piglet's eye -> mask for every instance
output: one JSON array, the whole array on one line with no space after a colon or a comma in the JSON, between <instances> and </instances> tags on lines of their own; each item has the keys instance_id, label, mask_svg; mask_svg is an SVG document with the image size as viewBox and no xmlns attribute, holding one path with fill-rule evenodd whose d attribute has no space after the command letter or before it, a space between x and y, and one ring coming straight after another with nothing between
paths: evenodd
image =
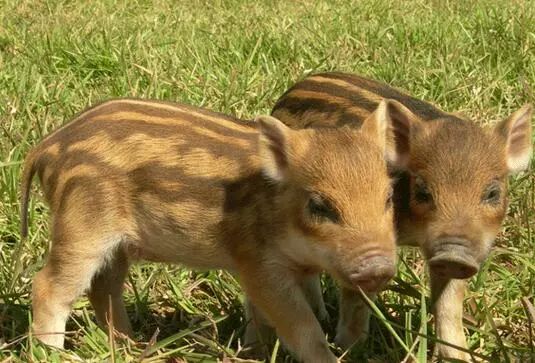
<instances>
[{"instance_id":1,"label":"piglet's eye","mask_svg":"<svg viewBox=\"0 0 535 363\"><path fill-rule=\"evenodd\" d=\"M432 196L425 182L422 178L418 176L418 177L415 178L413 193L414 200L418 203L428 203L432 202Z\"/></svg>"},{"instance_id":2,"label":"piglet's eye","mask_svg":"<svg viewBox=\"0 0 535 363\"><path fill-rule=\"evenodd\" d=\"M329 221L336 224L339 220L339 215L333 207L330 202L325 199L317 194L313 193L310 198L307 205L308 212L310 216L319 222Z\"/></svg>"},{"instance_id":3,"label":"piglet's eye","mask_svg":"<svg viewBox=\"0 0 535 363\"><path fill-rule=\"evenodd\" d=\"M500 185L498 181L492 181L486 188L483 193L482 197L482 201L483 203L492 204L496 204L500 201L501 197L501 189Z\"/></svg>"}]
</instances>

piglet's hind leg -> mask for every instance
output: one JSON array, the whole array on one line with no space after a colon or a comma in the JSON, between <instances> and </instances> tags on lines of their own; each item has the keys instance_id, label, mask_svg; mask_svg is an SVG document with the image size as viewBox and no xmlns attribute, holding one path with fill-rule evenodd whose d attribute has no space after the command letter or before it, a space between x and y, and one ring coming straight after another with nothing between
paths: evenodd
<instances>
[{"instance_id":1,"label":"piglet's hind leg","mask_svg":"<svg viewBox=\"0 0 535 363\"><path fill-rule=\"evenodd\" d=\"M120 240L115 238L111 240L107 239L105 243L66 243L62 240L54 241L48 260L45 266L36 276L34 280L32 305L33 309L33 322L32 326L33 334L45 344L63 349L65 334L65 325L73 303L90 285L92 278L105 264L109 254L115 250L115 246Z\"/></svg>"},{"instance_id":2,"label":"piglet's hind leg","mask_svg":"<svg viewBox=\"0 0 535 363\"><path fill-rule=\"evenodd\" d=\"M127 256L123 248L117 248L117 249L98 273L93 278L88 294L91 303L94 309L99 324L104 330L110 322L110 312L113 317L113 326L115 330L128 336L132 336L132 331L129 319L127 314L122 295L124 282L127 274L129 265Z\"/></svg>"}]
</instances>

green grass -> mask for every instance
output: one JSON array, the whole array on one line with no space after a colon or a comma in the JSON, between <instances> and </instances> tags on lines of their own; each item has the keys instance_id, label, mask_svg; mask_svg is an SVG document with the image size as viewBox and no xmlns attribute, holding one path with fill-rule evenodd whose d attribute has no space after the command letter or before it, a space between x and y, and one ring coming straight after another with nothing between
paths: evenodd
<instances>
[{"instance_id":1,"label":"green grass","mask_svg":"<svg viewBox=\"0 0 535 363\"><path fill-rule=\"evenodd\" d=\"M31 204L30 240L20 244L18 208L20 164L30 147L88 105L109 97L130 96L180 101L243 117L269 112L272 105L288 86L312 71L339 70L363 74L397 85L450 111L460 111L483 123L500 119L525 102L535 102L532 88L535 83L535 1L399 1L378 0L362 2L270 1L255 3L242 0L198 1L100 1L96 2L0 0L0 360L15 361L151 361L214 361L236 356L244 326L240 289L233 277L224 272L193 272L174 266L143 264L132 267L126 289L126 302L136 333L136 342L111 341L95 326L93 314L86 298L79 299L69 323L68 351L47 350L26 336L31 317L30 296L32 277L42 265L49 246L47 209L35 191ZM512 180L509 216L490 258L478 276L472 279L465 304L469 342L471 350L493 362L535 361L534 333L528 311L535 292L534 176L531 172ZM408 356L405 346L419 362L424 362L433 341L426 272L417 251L405 250L397 279L379 299L377 315L372 321L371 339L348 354L353 361L401 362ZM323 281L330 314L336 316L336 292L332 281ZM280 348L273 361L288 359ZM332 339L335 322L325 328Z\"/></svg>"}]
</instances>

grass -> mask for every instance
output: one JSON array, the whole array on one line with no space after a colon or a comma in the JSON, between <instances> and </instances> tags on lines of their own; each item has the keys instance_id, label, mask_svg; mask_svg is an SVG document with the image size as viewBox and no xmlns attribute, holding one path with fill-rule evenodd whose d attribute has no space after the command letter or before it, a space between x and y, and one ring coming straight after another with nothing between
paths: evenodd
<instances>
[{"instance_id":1,"label":"grass","mask_svg":"<svg viewBox=\"0 0 535 363\"><path fill-rule=\"evenodd\" d=\"M535 102L532 88L535 83L535 1L431 1L395 2L380 0L352 3L341 1L250 2L242 0L190 1L28 1L0 0L0 281L0 361L108 361L115 362L148 361L228 361L238 353L244 326L240 289L232 275L222 272L193 272L174 266L143 264L132 267L126 289L126 302L136 333L136 342L108 340L105 332L98 329L86 297L77 302L69 324L68 351L47 350L26 334L31 320L30 297L32 277L42 265L49 245L47 209L35 191L31 204L30 240L20 244L18 208L20 164L29 148L84 107L109 97L130 96L180 101L247 118L268 111L287 87L310 72L329 70L350 71L383 80L440 105L448 111L460 111L485 124L501 118L527 101ZM465 304L467 332L471 351L494 362L535 362L533 300L535 286L534 181L533 171L511 180L510 209L504 228L483 270L472 280ZM411 354L418 362L425 362L433 341L426 272L416 250L403 250L398 277L379 299L371 327L371 337L365 344L354 348L348 355L350 361L401 362ZM330 315L336 317L336 291L331 280L323 280ZM289 360L281 348L271 361ZM334 327L333 322L325 327L332 339Z\"/></svg>"}]
</instances>

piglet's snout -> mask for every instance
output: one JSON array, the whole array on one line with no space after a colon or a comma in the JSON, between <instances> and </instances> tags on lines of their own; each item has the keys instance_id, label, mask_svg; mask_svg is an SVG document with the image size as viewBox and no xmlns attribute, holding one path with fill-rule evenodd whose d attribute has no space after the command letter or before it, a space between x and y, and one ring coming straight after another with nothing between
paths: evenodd
<instances>
[{"instance_id":1,"label":"piglet's snout","mask_svg":"<svg viewBox=\"0 0 535 363\"><path fill-rule=\"evenodd\" d=\"M395 275L396 269L395 261L389 258L382 256L374 256L366 259L361 263L361 267L350 275L351 283L356 287L360 287L365 292L376 292L382 289L393 276Z\"/></svg>"},{"instance_id":2,"label":"piglet's snout","mask_svg":"<svg viewBox=\"0 0 535 363\"><path fill-rule=\"evenodd\" d=\"M457 238L449 238L437 242L435 247L433 256L429 260L429 264L430 268L433 272L445 277L456 279L466 279L476 274L479 268L479 264L472 255L469 247L470 245L469 241Z\"/></svg>"}]
</instances>

